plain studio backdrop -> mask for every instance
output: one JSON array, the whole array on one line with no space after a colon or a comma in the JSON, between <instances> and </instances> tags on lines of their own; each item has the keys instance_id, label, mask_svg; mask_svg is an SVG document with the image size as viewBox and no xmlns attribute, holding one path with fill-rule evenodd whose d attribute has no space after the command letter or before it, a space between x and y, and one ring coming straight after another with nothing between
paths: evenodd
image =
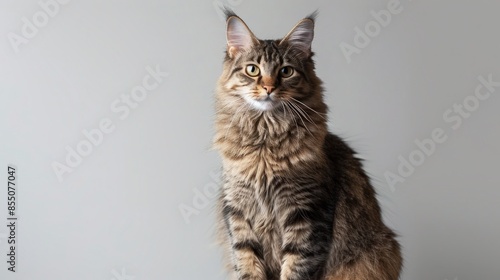
<instances>
[{"instance_id":1,"label":"plain studio backdrop","mask_svg":"<svg viewBox=\"0 0 500 280\"><path fill-rule=\"evenodd\" d=\"M105 1L34 0L28 1L0 1L0 18L0 160L0 279L151 280L225 279L219 250L214 244L214 204L221 159L210 149L214 122L213 93L221 68L225 42L225 23L217 7L223 4L235 10L260 38L282 38L301 18L319 9L313 46L318 75L324 82L330 129L347 139L362 158L376 188L386 222L400 235L405 261L403 280L498 280L500 253L500 181L499 177L500 137L500 22L498 1L365 0L361 1L210 0L206 1ZM15 168L15 230L8 226L8 165ZM17 241L12 254L10 240Z\"/></svg>"}]
</instances>

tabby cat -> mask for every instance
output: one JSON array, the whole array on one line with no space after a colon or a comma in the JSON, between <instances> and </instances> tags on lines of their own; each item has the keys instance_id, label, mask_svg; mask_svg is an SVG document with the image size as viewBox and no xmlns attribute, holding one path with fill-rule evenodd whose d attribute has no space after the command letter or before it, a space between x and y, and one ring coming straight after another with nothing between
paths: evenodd
<instances>
[{"instance_id":1,"label":"tabby cat","mask_svg":"<svg viewBox=\"0 0 500 280\"><path fill-rule=\"evenodd\" d=\"M220 153L223 163L222 185L217 208L220 240L224 249L231 279L266 280L398 280L402 262L399 245L393 232L383 223L374 190L353 150L340 138L328 132L326 120L327 107L324 102L321 81L315 74L311 48L314 31L314 15L303 19L281 40L261 40L254 36L245 23L232 12L227 12L227 48L222 71L216 90L216 132L213 145Z\"/></svg>"}]
</instances>

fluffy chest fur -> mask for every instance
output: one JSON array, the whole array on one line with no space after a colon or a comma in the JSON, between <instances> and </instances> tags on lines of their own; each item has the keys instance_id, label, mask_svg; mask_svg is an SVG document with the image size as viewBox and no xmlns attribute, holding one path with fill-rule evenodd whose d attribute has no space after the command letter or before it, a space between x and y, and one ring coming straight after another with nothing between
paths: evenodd
<instances>
[{"instance_id":1,"label":"fluffy chest fur","mask_svg":"<svg viewBox=\"0 0 500 280\"><path fill-rule=\"evenodd\" d=\"M225 112L219 112L216 124L217 131L214 142L215 148L221 152L224 170L229 177L233 177L247 184L257 187L267 187L273 179L282 177L293 178L300 170L307 169L308 165L313 165L322 159L321 144L324 140L325 130L324 124L305 126L293 120L263 112L236 112L229 110Z\"/></svg>"}]
</instances>

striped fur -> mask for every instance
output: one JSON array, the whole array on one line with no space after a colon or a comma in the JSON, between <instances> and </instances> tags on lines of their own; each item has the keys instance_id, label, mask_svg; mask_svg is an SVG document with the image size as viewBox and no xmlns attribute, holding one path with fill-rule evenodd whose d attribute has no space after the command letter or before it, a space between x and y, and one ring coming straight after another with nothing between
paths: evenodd
<instances>
[{"instance_id":1,"label":"striped fur","mask_svg":"<svg viewBox=\"0 0 500 280\"><path fill-rule=\"evenodd\" d=\"M395 280L399 278L402 262L399 245L393 232L383 223L374 190L353 150L338 137L328 132L326 121L327 108L323 101L321 82L315 74L310 45L312 37L314 17L301 20L283 40L259 40L251 32L243 21L234 14L228 13L228 48L224 62L224 68L216 89L216 132L213 145L221 154L223 165L223 184L218 202L219 238L225 252L231 279L266 280ZM249 63L261 69L259 75L251 76L246 70ZM287 65L294 69L293 75L287 78L281 69Z\"/></svg>"}]
</instances>

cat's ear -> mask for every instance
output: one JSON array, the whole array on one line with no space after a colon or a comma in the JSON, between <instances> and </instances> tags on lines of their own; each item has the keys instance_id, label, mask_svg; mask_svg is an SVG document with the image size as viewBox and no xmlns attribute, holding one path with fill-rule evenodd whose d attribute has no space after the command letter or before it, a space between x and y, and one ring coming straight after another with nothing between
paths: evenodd
<instances>
[{"instance_id":1,"label":"cat's ear","mask_svg":"<svg viewBox=\"0 0 500 280\"><path fill-rule=\"evenodd\" d=\"M295 26L280 42L280 44L286 42L298 50L302 53L308 58L311 54L311 47L314 35L314 19L311 17L300 20Z\"/></svg>"},{"instance_id":2,"label":"cat's ear","mask_svg":"<svg viewBox=\"0 0 500 280\"><path fill-rule=\"evenodd\" d=\"M227 43L227 50L228 54L231 58L236 57L237 53L242 52L249 49L253 46L258 42L257 38L256 38L245 23L237 16L234 15L227 18L227 31L226 35Z\"/></svg>"}]
</instances>

